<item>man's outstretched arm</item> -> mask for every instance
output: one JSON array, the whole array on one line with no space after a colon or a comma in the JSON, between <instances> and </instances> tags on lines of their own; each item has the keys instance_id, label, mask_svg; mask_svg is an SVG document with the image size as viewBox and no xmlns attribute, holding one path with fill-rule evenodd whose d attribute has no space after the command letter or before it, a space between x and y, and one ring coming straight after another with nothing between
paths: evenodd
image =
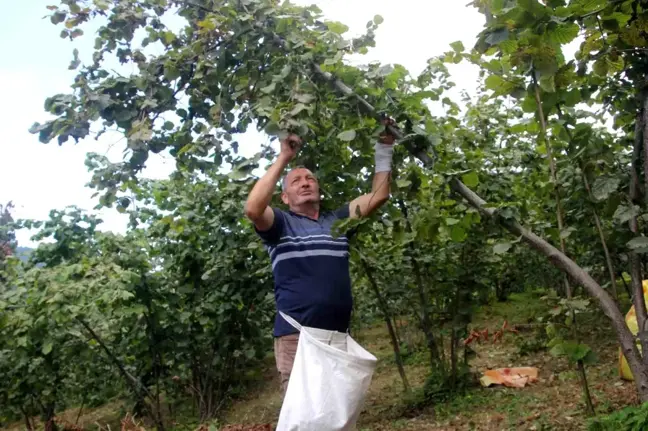
<instances>
[{"instance_id":1,"label":"man's outstretched arm","mask_svg":"<svg viewBox=\"0 0 648 431\"><path fill-rule=\"evenodd\" d=\"M375 156L376 164L374 177L372 183L372 189L370 193L361 196L353 200L349 206L349 217L354 218L366 217L371 214L385 203L389 198L390 194L391 172L391 164L393 149L393 145L395 141L394 137L387 132L381 136L381 140L375 144ZM385 120L385 125L393 125L393 119Z\"/></svg>"},{"instance_id":2,"label":"man's outstretched arm","mask_svg":"<svg viewBox=\"0 0 648 431\"><path fill-rule=\"evenodd\" d=\"M245 214L255 225L259 231L266 231L271 228L274 222L274 213L269 205L276 185L280 178L285 168L295 156L301 143L300 139L295 135L289 135L286 139L281 141L281 148L280 153L277 159L253 187L248 196L245 206Z\"/></svg>"}]
</instances>

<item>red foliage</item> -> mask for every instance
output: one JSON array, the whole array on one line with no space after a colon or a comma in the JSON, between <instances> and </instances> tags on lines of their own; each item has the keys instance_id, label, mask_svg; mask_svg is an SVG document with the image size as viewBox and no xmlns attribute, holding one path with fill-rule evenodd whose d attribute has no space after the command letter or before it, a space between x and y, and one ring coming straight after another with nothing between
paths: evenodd
<instances>
[{"instance_id":1,"label":"red foliage","mask_svg":"<svg viewBox=\"0 0 648 431\"><path fill-rule=\"evenodd\" d=\"M273 431L273 427L269 424L264 424L262 425L229 425L221 429L221 431Z\"/></svg>"},{"instance_id":2,"label":"red foliage","mask_svg":"<svg viewBox=\"0 0 648 431\"><path fill-rule=\"evenodd\" d=\"M489 335L488 328L482 331L472 330L467 338L463 342L464 345L468 345L475 341L479 343L483 341L489 341ZM497 331L492 334L492 343L495 343L503 338L504 333L508 332L515 333L520 333L516 329L508 327L508 322L505 320L500 330Z\"/></svg>"}]
</instances>

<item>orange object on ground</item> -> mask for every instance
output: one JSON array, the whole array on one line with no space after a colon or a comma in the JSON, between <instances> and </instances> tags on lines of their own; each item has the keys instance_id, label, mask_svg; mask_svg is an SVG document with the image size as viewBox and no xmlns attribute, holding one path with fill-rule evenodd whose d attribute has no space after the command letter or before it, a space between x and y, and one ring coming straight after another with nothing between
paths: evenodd
<instances>
[{"instance_id":1,"label":"orange object on ground","mask_svg":"<svg viewBox=\"0 0 648 431\"><path fill-rule=\"evenodd\" d=\"M627 362L627 361L620 348L619 349L619 373L621 378L625 380L633 381L634 378ZM638 332L638 326L634 304L626 314L625 321L632 334L636 336ZM648 291L648 280L643 280L642 283L644 299L648 307L648 302L646 302L646 295ZM637 347L641 353L641 344L637 342Z\"/></svg>"},{"instance_id":2,"label":"orange object on ground","mask_svg":"<svg viewBox=\"0 0 648 431\"><path fill-rule=\"evenodd\" d=\"M486 371L480 379L482 386L488 387L494 384L505 385L503 386L521 388L527 384L537 381L538 373L538 369L534 367L520 367L516 368L504 368Z\"/></svg>"}]
</instances>

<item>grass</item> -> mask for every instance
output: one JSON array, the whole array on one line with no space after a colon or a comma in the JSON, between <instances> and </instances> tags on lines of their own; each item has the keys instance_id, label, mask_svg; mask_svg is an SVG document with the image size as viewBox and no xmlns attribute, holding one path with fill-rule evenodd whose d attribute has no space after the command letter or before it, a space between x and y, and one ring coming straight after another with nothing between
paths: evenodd
<instances>
[{"instance_id":1,"label":"grass","mask_svg":"<svg viewBox=\"0 0 648 431\"><path fill-rule=\"evenodd\" d=\"M444 404L418 412L412 418L394 362L391 347L385 326L378 324L354 333L354 338L375 355L379 361L358 425L358 431L405 430L550 430L585 430L587 420L578 379L573 367L564 360L555 358L542 350L519 356L520 345L534 337L533 331L522 332L518 335L507 334L501 344L486 343L475 346L476 356L471 362L471 369L478 375L487 369L516 366L534 366L540 369L539 381L522 389L476 387ZM598 354L599 362L587 369L590 387L598 414L605 414L636 402L633 384L618 379L618 351L614 336L609 325L601 325L601 315L599 311L579 316L579 321L587 335L584 341ZM480 309L471 326L480 329L497 330L506 321L511 325L525 325L537 323L537 318L546 314L549 307L541 298L546 292L532 292L512 294L506 302L496 302ZM232 406L225 418L230 423L250 423L275 422L281 405L276 382ZM406 374L413 388L421 388L428 375L426 350L416 350L405 359ZM271 376L275 371L270 367L267 371Z\"/></svg>"},{"instance_id":2,"label":"grass","mask_svg":"<svg viewBox=\"0 0 648 431\"><path fill-rule=\"evenodd\" d=\"M507 334L501 343L494 344L487 342L473 346L476 355L470 362L471 370L478 376L487 369L516 366L534 366L540 368L539 381L521 389L498 387L484 388L477 386L443 404L413 411L411 401L422 388L429 374L427 351L421 347L423 339L415 328L401 327L403 338L407 338L414 347L405 358L405 370L415 394L404 396L402 383L396 369L387 331L381 323L354 332L353 337L378 358L378 364L358 424L358 431L404 430L408 431L429 430L585 430L587 420L578 379L573 367L564 360L552 357L543 349L536 349L520 356L520 346L525 343L531 345L535 336L533 330L522 331L519 335ZM586 369L597 413L603 415L637 403L633 383L621 381L618 377L618 347L609 324L601 324L603 316L599 311L579 316L579 323L586 334L584 341L597 353L599 361ZM251 424L276 423L282 403L279 381L274 365L274 360L270 354L258 375L257 382L226 410L219 424ZM547 312L548 306L541 298L545 292L530 292L511 295L507 302L496 302L480 309L471 326L481 330L488 328L490 332L499 329L505 320L511 325L528 325ZM121 405L116 402L96 409L85 412L81 417L79 425L86 429L118 429ZM74 423L78 410L71 410L62 416ZM186 424L176 426L176 429L195 429L196 425ZM623 303L622 309L627 310L629 304ZM20 423L13 430L23 429Z\"/></svg>"}]
</instances>

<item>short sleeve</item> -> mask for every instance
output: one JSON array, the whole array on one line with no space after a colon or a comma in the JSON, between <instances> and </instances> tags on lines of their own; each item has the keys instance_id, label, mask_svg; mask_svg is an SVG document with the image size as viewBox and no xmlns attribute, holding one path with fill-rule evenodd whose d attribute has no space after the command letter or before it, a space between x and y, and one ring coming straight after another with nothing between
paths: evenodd
<instances>
[{"instance_id":1,"label":"short sleeve","mask_svg":"<svg viewBox=\"0 0 648 431\"><path fill-rule=\"evenodd\" d=\"M334 217L341 220L348 219L350 216L349 202L334 211L333 212ZM357 232L357 227L353 227L344 233L345 236L349 239L353 237Z\"/></svg>"},{"instance_id":2,"label":"short sleeve","mask_svg":"<svg viewBox=\"0 0 648 431\"><path fill-rule=\"evenodd\" d=\"M338 219L346 219L350 217L349 203L346 203L346 204L340 207L333 212L334 216Z\"/></svg>"},{"instance_id":3,"label":"short sleeve","mask_svg":"<svg viewBox=\"0 0 648 431\"><path fill-rule=\"evenodd\" d=\"M254 227L255 231L263 241L264 243L269 244L277 244L284 231L285 221L285 217L282 211L276 208L272 208L274 215L274 220L272 225L269 229L265 231L260 231L255 225Z\"/></svg>"}]
</instances>

